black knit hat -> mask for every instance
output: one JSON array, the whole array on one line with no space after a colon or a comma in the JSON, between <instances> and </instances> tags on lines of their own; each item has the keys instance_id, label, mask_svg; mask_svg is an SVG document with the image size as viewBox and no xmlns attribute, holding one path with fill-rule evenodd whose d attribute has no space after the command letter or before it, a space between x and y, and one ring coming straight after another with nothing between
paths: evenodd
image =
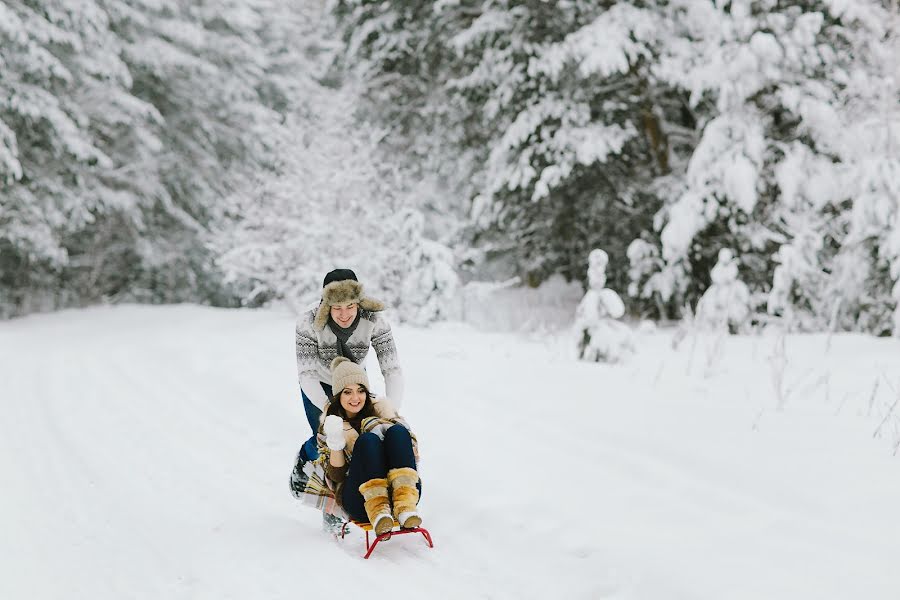
<instances>
[{"instance_id":1,"label":"black knit hat","mask_svg":"<svg viewBox=\"0 0 900 600\"><path fill-rule=\"evenodd\" d=\"M349 280L358 281L357 277L353 271L349 269L336 269L331 271L324 277L323 288L331 282Z\"/></svg>"}]
</instances>

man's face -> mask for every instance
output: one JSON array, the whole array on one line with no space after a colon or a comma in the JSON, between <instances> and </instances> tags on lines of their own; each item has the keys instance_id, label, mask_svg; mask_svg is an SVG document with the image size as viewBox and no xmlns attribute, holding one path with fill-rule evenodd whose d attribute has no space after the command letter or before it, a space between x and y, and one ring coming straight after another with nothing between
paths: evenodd
<instances>
[{"instance_id":1,"label":"man's face","mask_svg":"<svg viewBox=\"0 0 900 600\"><path fill-rule=\"evenodd\" d=\"M343 304L331 305L330 312L331 317L342 329L350 326L356 318L358 310L358 303L347 303Z\"/></svg>"}]
</instances>

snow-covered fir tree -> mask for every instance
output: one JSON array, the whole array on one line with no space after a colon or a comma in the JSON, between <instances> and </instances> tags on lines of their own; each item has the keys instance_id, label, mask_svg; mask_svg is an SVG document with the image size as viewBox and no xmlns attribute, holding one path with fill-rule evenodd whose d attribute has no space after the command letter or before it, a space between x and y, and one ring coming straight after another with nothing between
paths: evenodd
<instances>
[{"instance_id":1,"label":"snow-covered fir tree","mask_svg":"<svg viewBox=\"0 0 900 600\"><path fill-rule=\"evenodd\" d=\"M132 77L121 57L121 45L109 29L109 18L97 2L70 3L9 1L0 4L0 276L0 315L8 315L65 304L81 294L79 287L97 285L102 270L94 259L79 253L77 236L87 229L115 222L118 229L136 226L142 221L141 199L119 182L135 177L127 168L142 152L160 144L153 130L161 118L156 108L131 94ZM124 255L126 248L118 244L113 229L104 227L96 236L109 236L108 250ZM72 270L86 275L72 287L61 283Z\"/></svg>"},{"instance_id":2,"label":"snow-covered fir tree","mask_svg":"<svg viewBox=\"0 0 900 600\"><path fill-rule=\"evenodd\" d=\"M555 274L584 281L583 257L600 243L615 258L606 269L613 288L628 291L631 313L675 318L705 295L720 248L734 249L758 318L802 330L851 330L900 335L900 20L896 3L879 0L659 0L534 2L530 0L338 0L292 3L279 0L222 0L199 4L173 0L87 0L82 3L10 0L0 4L0 316L104 300L231 302L236 288L247 305L282 296L297 301L316 295L315 284L332 259L354 262L408 318L424 321L451 313L456 276L510 278L534 285ZM322 253L332 221L348 222L365 249ZM336 19L337 27L320 27L324 10Z\"/></svg>"},{"instance_id":3,"label":"snow-covered fir tree","mask_svg":"<svg viewBox=\"0 0 900 600\"><path fill-rule=\"evenodd\" d=\"M772 293L775 269L779 266L779 287L789 280L797 283L786 297L777 286L771 308L788 299L791 310L771 309L790 327L817 328L833 321L836 327L881 332L889 330L897 302L890 291L897 282L893 134L897 107L897 13L878 0L785 2L770 0L611 2L448 1L435 3L336 1L336 14L346 26L347 53L359 62L374 95L382 94L391 110L390 123L415 123L448 146L438 156L464 172L472 201L470 236L487 258L503 257L527 282L536 283L551 272L581 278L580 257L599 239L615 256L625 256L628 247L643 266L631 269L636 310L668 317L696 303L707 287L718 249L731 246L740 254L747 283L755 295ZM419 141L416 127L394 129L393 146ZM610 264L610 276L625 285L630 267L623 261ZM809 245L811 234L819 238L818 251L780 252L782 245ZM789 255L801 272L789 276L780 257ZM800 255L813 262L802 267Z\"/></svg>"},{"instance_id":4,"label":"snow-covered fir tree","mask_svg":"<svg viewBox=\"0 0 900 600\"><path fill-rule=\"evenodd\" d=\"M212 268L206 241L209 226L221 216L220 197L246 184L248 174L270 167L269 133L281 126L276 100L289 93L275 74L276 63L259 32L268 33L281 17L292 14L289 6L279 2L193 4L175 1L97 0L75 3L42 0L0 3L0 271L0 316L108 299L228 301Z\"/></svg>"},{"instance_id":5,"label":"snow-covered fir tree","mask_svg":"<svg viewBox=\"0 0 900 600\"><path fill-rule=\"evenodd\" d=\"M769 310L786 318L787 326L818 330L830 322L841 328L879 332L890 331L891 293L889 238L896 209L897 154L892 155L884 142L898 126L896 84L891 102L879 78L896 81L886 70L898 68L884 53L892 45L889 26L897 20L879 3L740 1L728 2L672 2L668 8L676 37L665 49L654 69L656 75L687 91L702 134L686 169L683 185L656 217L666 276L651 283L667 282L656 290L664 296L679 292L688 300L702 291L703 277L717 248L727 244L740 250L751 290L771 293ZM879 122L882 134L874 133L874 122Z\"/></svg>"},{"instance_id":6,"label":"snow-covered fir tree","mask_svg":"<svg viewBox=\"0 0 900 600\"><path fill-rule=\"evenodd\" d=\"M654 86L646 77L656 16L639 3L620 3L612 9L605 3L574 1L551 3L521 2L440 2L423 9L423 3L385 2L376 4L348 0L337 3L352 42L348 50L366 60L367 82L414 79L424 91L416 94L415 114L430 137L436 131L445 147L436 149L443 164L457 165L466 183L458 189L474 200L468 210L471 224L464 242L474 242L491 264L505 264L508 271L535 285L555 271L582 280L582 257L602 239L613 253L624 256L629 237L648 227L657 208L650 183L669 172L670 152L661 122L670 116L677 120L680 99ZM614 264L610 276L624 286L625 270Z\"/></svg>"},{"instance_id":7,"label":"snow-covered fir tree","mask_svg":"<svg viewBox=\"0 0 900 600\"><path fill-rule=\"evenodd\" d=\"M695 324L704 329L734 333L740 332L749 324L748 319L752 311L751 299L748 288L738 277L738 261L731 249L724 248L719 251L717 262L710 274L711 284L701 297L697 304Z\"/></svg>"},{"instance_id":8,"label":"snow-covered fir tree","mask_svg":"<svg viewBox=\"0 0 900 600\"><path fill-rule=\"evenodd\" d=\"M336 86L337 81L326 40L317 37L321 30L312 19L305 27L310 58L298 97L303 99L300 109L294 112L283 135L276 139L277 176L262 174L252 192L242 191L229 197L229 219L215 237L220 265L232 283L243 284L242 303L252 306L279 299L300 307L319 298L323 274L336 267L351 267L373 294L396 310L398 319L423 323L448 316L452 309L457 283L452 252L438 242L427 239L417 189L409 188L403 173L384 154L379 144L386 132L359 121L355 112L360 92L351 76Z\"/></svg>"},{"instance_id":9,"label":"snow-covered fir tree","mask_svg":"<svg viewBox=\"0 0 900 600\"><path fill-rule=\"evenodd\" d=\"M618 362L635 349L630 328L618 320L624 316L625 308L619 294L606 286L606 269L609 262L608 254L601 249L594 249L589 253L587 275L589 288L577 307L574 326L577 352L579 359L595 362Z\"/></svg>"}]
</instances>

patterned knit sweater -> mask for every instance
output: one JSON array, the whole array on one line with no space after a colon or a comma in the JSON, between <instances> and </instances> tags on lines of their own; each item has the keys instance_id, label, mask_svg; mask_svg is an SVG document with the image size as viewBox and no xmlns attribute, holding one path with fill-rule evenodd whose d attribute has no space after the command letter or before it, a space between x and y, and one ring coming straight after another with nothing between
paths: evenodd
<instances>
[{"instance_id":1,"label":"patterned knit sweater","mask_svg":"<svg viewBox=\"0 0 900 600\"><path fill-rule=\"evenodd\" d=\"M320 330L314 324L317 306L300 315L296 327L296 353L300 387L314 405L321 410L329 400L319 382L331 384L330 364L339 354L337 337L326 323ZM359 323L346 343L354 357L347 357L364 366L370 346L374 348L385 382L386 394L398 409L403 402L403 380L396 348L389 323L381 313L359 309Z\"/></svg>"}]
</instances>

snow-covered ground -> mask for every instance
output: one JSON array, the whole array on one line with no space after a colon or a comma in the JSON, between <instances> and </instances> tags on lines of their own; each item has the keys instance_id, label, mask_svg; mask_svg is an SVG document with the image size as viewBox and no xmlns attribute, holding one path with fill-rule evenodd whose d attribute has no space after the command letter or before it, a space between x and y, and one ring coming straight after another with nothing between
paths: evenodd
<instances>
[{"instance_id":1,"label":"snow-covered ground","mask_svg":"<svg viewBox=\"0 0 900 600\"><path fill-rule=\"evenodd\" d=\"M41 315L0 324L0 533L0 599L289 599L321 597L521 598L897 600L900 596L900 457L894 456L900 408L890 410L900 396L900 341L848 335L685 339L673 350L671 330L640 335L637 355L620 367L575 362L564 335L534 336L480 332L456 323L428 329L394 328L408 383L404 413L420 437L424 486L421 507L436 544L430 551L420 537L401 536L383 545L365 562L361 532L339 542L320 531L320 516L290 497L287 481L297 446L308 433L296 387L292 316L278 311L231 311L189 306L145 307L126 306Z\"/></svg>"}]
</instances>

